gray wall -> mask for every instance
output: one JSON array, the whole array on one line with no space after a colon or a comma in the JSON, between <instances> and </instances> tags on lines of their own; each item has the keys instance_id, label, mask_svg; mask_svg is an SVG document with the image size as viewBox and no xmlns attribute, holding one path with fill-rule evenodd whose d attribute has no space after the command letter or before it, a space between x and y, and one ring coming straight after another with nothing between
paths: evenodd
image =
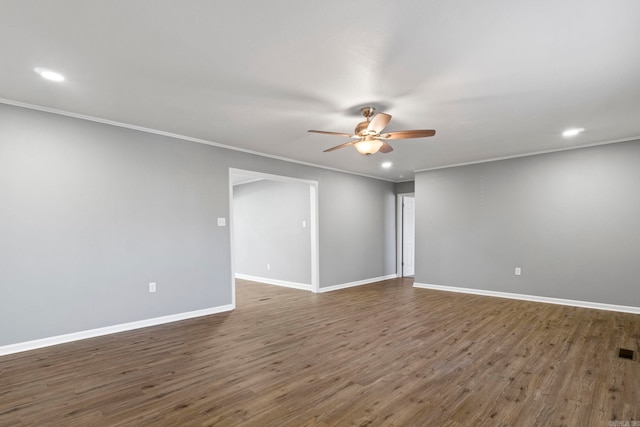
<instances>
[{"instance_id":1,"label":"gray wall","mask_svg":"<svg viewBox=\"0 0 640 427\"><path fill-rule=\"evenodd\" d=\"M319 181L320 287L324 287L394 273L394 249L388 243L393 224L393 183L326 170L78 119L0 104L0 313L0 346L9 344L178 313L231 304L230 228L216 226L216 217L229 217L229 167ZM157 281L158 293L148 294L148 282Z\"/></svg>"},{"instance_id":2,"label":"gray wall","mask_svg":"<svg viewBox=\"0 0 640 427\"><path fill-rule=\"evenodd\" d=\"M351 282L395 274L395 199L393 183L382 184L374 180L365 179L352 175L338 175L323 170L319 191L320 195L319 210L320 234L320 277L321 287ZM360 266L368 266L368 275L364 275L359 272Z\"/></svg>"},{"instance_id":3,"label":"gray wall","mask_svg":"<svg viewBox=\"0 0 640 427\"><path fill-rule=\"evenodd\" d=\"M481 289L640 307L639 281L640 273L640 140L515 159L424 172L416 174L416 282L430 284ZM514 267L522 267L522 276L514 276Z\"/></svg>"},{"instance_id":4,"label":"gray wall","mask_svg":"<svg viewBox=\"0 0 640 427\"><path fill-rule=\"evenodd\" d=\"M403 194L414 193L415 189L415 181L407 181L403 182L395 183L395 190L396 194Z\"/></svg>"},{"instance_id":5,"label":"gray wall","mask_svg":"<svg viewBox=\"0 0 640 427\"><path fill-rule=\"evenodd\" d=\"M233 186L233 215L234 265L236 273L311 285L310 185L302 183L263 180ZM265 267L270 264L270 271ZM303 220L307 226L303 228Z\"/></svg>"}]
</instances>

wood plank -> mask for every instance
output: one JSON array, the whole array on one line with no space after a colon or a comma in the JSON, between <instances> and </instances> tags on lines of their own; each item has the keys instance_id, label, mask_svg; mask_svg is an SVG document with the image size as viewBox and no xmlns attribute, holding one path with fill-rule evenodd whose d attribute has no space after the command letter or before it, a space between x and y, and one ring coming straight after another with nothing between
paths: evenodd
<instances>
[{"instance_id":1,"label":"wood plank","mask_svg":"<svg viewBox=\"0 0 640 427\"><path fill-rule=\"evenodd\" d=\"M638 420L640 416L640 364L637 359L640 343L640 316L629 314L412 288L410 279L399 279L322 294L238 280L235 311L55 346L0 358L0 425L230 425L293 426L375 425L605 425L612 420ZM635 360L619 359L617 352L621 345L636 352Z\"/></svg>"}]
</instances>

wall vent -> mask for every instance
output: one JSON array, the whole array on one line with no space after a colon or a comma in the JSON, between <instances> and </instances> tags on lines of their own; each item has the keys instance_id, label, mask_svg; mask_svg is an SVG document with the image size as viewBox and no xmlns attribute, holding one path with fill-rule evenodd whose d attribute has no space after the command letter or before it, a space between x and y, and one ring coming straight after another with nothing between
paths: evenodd
<instances>
[{"instance_id":1,"label":"wall vent","mask_svg":"<svg viewBox=\"0 0 640 427\"><path fill-rule=\"evenodd\" d=\"M633 350L621 348L619 350L619 355L617 355L621 358L633 360L634 353Z\"/></svg>"}]
</instances>

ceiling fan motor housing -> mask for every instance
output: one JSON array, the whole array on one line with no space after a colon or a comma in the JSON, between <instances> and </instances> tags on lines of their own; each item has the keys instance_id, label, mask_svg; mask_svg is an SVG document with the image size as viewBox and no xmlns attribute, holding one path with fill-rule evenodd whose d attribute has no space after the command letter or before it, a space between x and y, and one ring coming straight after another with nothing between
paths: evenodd
<instances>
[{"instance_id":1,"label":"ceiling fan motor housing","mask_svg":"<svg viewBox=\"0 0 640 427\"><path fill-rule=\"evenodd\" d=\"M366 119L366 121L361 122L356 126L355 131L355 135L361 136L370 135L375 135L375 132L368 131L368 126L369 128L371 118L375 113L376 109L373 107L361 107L361 113Z\"/></svg>"},{"instance_id":2,"label":"ceiling fan motor housing","mask_svg":"<svg viewBox=\"0 0 640 427\"><path fill-rule=\"evenodd\" d=\"M370 123L369 121L364 121L360 123L356 126L355 131L354 130L355 135L362 136L366 134L367 134L367 130Z\"/></svg>"}]
</instances>

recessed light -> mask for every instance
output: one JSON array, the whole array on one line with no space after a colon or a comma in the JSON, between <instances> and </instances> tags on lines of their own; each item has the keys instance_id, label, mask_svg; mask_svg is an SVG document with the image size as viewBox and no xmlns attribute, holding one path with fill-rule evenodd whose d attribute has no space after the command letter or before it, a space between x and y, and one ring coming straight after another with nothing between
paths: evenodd
<instances>
[{"instance_id":1,"label":"recessed light","mask_svg":"<svg viewBox=\"0 0 640 427\"><path fill-rule=\"evenodd\" d=\"M384 168L390 168L392 166L392 162L388 161L384 162L380 165Z\"/></svg>"},{"instance_id":2,"label":"recessed light","mask_svg":"<svg viewBox=\"0 0 640 427\"><path fill-rule=\"evenodd\" d=\"M584 131L586 129L582 128L571 128L573 129L568 129L563 132L562 135L565 137L570 137L575 136Z\"/></svg>"},{"instance_id":3,"label":"recessed light","mask_svg":"<svg viewBox=\"0 0 640 427\"><path fill-rule=\"evenodd\" d=\"M66 79L62 75L56 72L46 69L38 67L37 67L33 69L37 73L42 77L48 80L59 82L63 81Z\"/></svg>"}]
</instances>

